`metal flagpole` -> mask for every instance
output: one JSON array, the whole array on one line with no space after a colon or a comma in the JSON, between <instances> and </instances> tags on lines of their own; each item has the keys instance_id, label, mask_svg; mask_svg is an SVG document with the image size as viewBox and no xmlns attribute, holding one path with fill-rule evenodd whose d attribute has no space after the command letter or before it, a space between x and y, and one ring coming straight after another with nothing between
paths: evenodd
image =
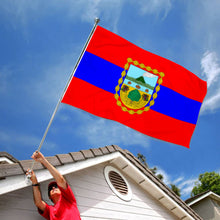
<instances>
[{"instance_id":1,"label":"metal flagpole","mask_svg":"<svg viewBox=\"0 0 220 220\"><path fill-rule=\"evenodd\" d=\"M57 111L63 97L72 79L79 64L85 51L96 28L100 20L99 18L95 18L95 22L93 27L87 40L83 48L79 57L71 74L67 83L59 100L56 106L49 122L42 138L38 148L37 151L38 152L40 151L45 139L49 129L51 125ZM31 170L33 170L34 165L35 161L33 161L32 165L29 172L29 175L27 175L27 179L28 178L32 177L30 175Z\"/></svg>"}]
</instances>

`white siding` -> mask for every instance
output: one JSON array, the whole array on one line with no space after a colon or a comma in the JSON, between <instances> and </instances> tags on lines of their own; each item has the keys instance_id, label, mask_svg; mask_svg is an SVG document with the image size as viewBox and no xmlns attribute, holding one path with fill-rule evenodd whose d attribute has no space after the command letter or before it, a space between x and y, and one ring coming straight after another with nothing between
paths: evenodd
<instances>
[{"instance_id":1,"label":"white siding","mask_svg":"<svg viewBox=\"0 0 220 220\"><path fill-rule=\"evenodd\" d=\"M31 187L27 187L27 188L2 195L0 197L0 219L3 220L28 220L32 219L35 220L42 219L42 218L37 212L33 202L32 191Z\"/></svg>"},{"instance_id":2,"label":"white siding","mask_svg":"<svg viewBox=\"0 0 220 220\"><path fill-rule=\"evenodd\" d=\"M177 219L173 214L163 207L147 193L138 186L138 185L125 175L124 175L128 182L131 188L133 193L132 200L128 202L121 199L116 196L112 191L108 185L104 177L103 171L106 164L101 165L92 167L73 174L71 174L66 177L74 192L76 196L78 203L78 207L80 211L83 220L98 219L132 219L130 220L139 219L137 220L145 219L143 220L152 219L158 220L169 219Z\"/></svg>"},{"instance_id":3,"label":"white siding","mask_svg":"<svg viewBox=\"0 0 220 220\"><path fill-rule=\"evenodd\" d=\"M77 199L79 211L80 211L82 220L87 220L100 219L105 220L109 219L122 220L162 220L166 219L173 220L177 219L170 211L161 206L159 202L155 200L147 193L142 189L133 181L125 175L124 175L128 182L133 192L132 200L128 202L122 200L113 193L105 180L103 171L106 164L102 164L67 175L66 178L72 189ZM24 189L9 193L0 196L0 220L10 220L14 219L19 220L27 220L31 219L34 220L43 219L38 213L33 202L31 185ZM46 202L50 203L50 202L47 196L47 185L50 180L41 184L42 194Z\"/></svg>"},{"instance_id":4,"label":"white siding","mask_svg":"<svg viewBox=\"0 0 220 220\"><path fill-rule=\"evenodd\" d=\"M191 208L195 210L203 219L210 220L219 220L220 218L220 214L218 210L215 206L213 200L210 198L208 197L204 199L192 205L191 204Z\"/></svg>"}]
</instances>

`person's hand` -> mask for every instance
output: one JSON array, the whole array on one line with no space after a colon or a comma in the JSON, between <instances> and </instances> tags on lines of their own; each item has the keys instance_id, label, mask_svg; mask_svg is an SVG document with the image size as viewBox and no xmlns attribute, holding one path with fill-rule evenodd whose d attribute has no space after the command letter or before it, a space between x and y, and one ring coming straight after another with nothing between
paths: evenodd
<instances>
[{"instance_id":1,"label":"person's hand","mask_svg":"<svg viewBox=\"0 0 220 220\"><path fill-rule=\"evenodd\" d=\"M41 163L45 161L45 158L41 152L37 151L35 151L31 157L33 159L37 162L40 162Z\"/></svg>"},{"instance_id":2,"label":"person's hand","mask_svg":"<svg viewBox=\"0 0 220 220\"><path fill-rule=\"evenodd\" d=\"M32 184L37 184L38 183L37 178L33 170L28 169L26 172L26 176L29 176L31 181L32 181Z\"/></svg>"}]
</instances>

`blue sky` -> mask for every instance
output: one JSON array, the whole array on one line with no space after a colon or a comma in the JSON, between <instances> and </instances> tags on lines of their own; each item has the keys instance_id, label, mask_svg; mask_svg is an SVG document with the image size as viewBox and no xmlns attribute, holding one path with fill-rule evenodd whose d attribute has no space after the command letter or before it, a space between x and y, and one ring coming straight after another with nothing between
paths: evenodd
<instances>
[{"instance_id":1,"label":"blue sky","mask_svg":"<svg viewBox=\"0 0 220 220\"><path fill-rule=\"evenodd\" d=\"M77 151L83 149L102 147L111 144L118 144L122 149L127 149L135 155L140 152L145 155L150 167L157 166L165 178L165 183L175 183L181 190L183 199L188 198L194 182L200 174L209 171L220 172L219 158L220 102L220 13L220 0L195 0L191 1L163 0L141 0L137 1L129 0L98 0L50 1L38 0L34 1L22 0L2 0L0 6L0 106L0 150L8 152L18 159L29 159L33 151L37 149L47 125L80 53L93 26L95 17L100 17L101 21L99 25L119 35L144 49L178 63L194 73L202 79L207 81L208 87L208 92L202 107L196 128L191 141L190 149L154 139L139 133L116 122L96 117L80 110L61 103L42 148L42 151L46 156Z\"/></svg>"}]
</instances>

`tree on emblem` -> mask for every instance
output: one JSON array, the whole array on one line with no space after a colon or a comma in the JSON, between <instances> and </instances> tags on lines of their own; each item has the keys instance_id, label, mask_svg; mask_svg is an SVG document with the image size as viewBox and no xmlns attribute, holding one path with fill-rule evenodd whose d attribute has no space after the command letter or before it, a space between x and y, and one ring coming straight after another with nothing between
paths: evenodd
<instances>
[{"instance_id":1,"label":"tree on emblem","mask_svg":"<svg viewBox=\"0 0 220 220\"><path fill-rule=\"evenodd\" d=\"M134 89L136 90L132 90L128 95L128 98L133 101L139 101L141 97L141 96L138 90Z\"/></svg>"}]
</instances>

